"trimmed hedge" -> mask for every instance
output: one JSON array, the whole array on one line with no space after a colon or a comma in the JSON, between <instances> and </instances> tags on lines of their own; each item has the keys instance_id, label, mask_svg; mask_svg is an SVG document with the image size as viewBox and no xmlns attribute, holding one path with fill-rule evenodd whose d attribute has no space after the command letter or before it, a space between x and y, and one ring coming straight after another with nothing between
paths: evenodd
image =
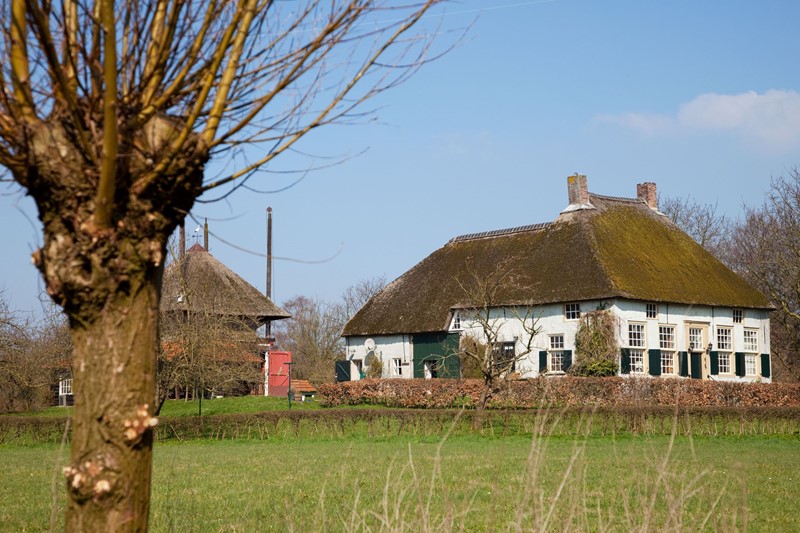
<instances>
[{"instance_id":1,"label":"trimmed hedge","mask_svg":"<svg viewBox=\"0 0 800 533\"><path fill-rule=\"evenodd\" d=\"M494 409L486 414L482 434L490 436L528 435L559 435L563 436L632 434L653 435L668 435L674 432L681 435L800 435L800 407L708 407L620 406L616 407L532 409ZM435 409L330 409L323 411L277 411L252 414L230 414L206 416L162 417L155 429L155 441L309 439L350 438L386 438L396 436L440 438L449 432L453 435L474 433L471 427L475 410ZM50 417L0 417L0 444L24 445L61 442L66 420Z\"/></svg>"},{"instance_id":2,"label":"trimmed hedge","mask_svg":"<svg viewBox=\"0 0 800 533\"><path fill-rule=\"evenodd\" d=\"M508 382L508 386L492 399L490 406L494 408L528 409L545 406L554 407L678 406L685 407L800 407L800 384L776 383L743 383L678 379L624 378L618 377L598 378L565 376L557 378L541 378ZM483 384L481 380L469 379L460 380L446 379L366 379L357 381L320 385L317 390L321 404L330 407L346 405L380 405L405 408L445 408L472 407L478 400Z\"/></svg>"}]
</instances>

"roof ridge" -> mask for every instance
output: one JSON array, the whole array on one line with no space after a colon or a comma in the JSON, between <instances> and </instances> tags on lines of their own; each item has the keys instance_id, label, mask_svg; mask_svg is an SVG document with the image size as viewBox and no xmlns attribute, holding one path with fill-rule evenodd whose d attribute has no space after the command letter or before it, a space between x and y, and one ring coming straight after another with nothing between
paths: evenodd
<instances>
[{"instance_id":1,"label":"roof ridge","mask_svg":"<svg viewBox=\"0 0 800 533\"><path fill-rule=\"evenodd\" d=\"M595 193L590 192L589 195L601 199L615 201L621 201L631 203L646 203L645 201L639 198L632 198L615 196L603 195Z\"/></svg>"},{"instance_id":2,"label":"roof ridge","mask_svg":"<svg viewBox=\"0 0 800 533\"><path fill-rule=\"evenodd\" d=\"M552 222L547 222L509 228L466 234L455 237L449 240L448 243L460 242L468 240L483 238L500 236L529 231L538 231L546 228L553 224Z\"/></svg>"}]
</instances>

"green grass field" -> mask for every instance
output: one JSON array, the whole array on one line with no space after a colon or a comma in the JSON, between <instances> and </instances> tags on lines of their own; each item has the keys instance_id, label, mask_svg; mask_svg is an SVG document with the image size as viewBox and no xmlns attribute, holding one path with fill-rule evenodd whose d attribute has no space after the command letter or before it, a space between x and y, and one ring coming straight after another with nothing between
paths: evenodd
<instances>
[{"instance_id":1,"label":"green grass field","mask_svg":"<svg viewBox=\"0 0 800 533\"><path fill-rule=\"evenodd\" d=\"M670 448L670 437L594 436L584 439L553 437L540 441L522 437L496 438L456 434L446 439L397 437L380 439L320 437L315 439L279 438L262 441L196 441L160 443L155 446L151 530L156 531L430 531L581 530L585 531L678 530L800 531L796 503L800 497L800 439L796 437L678 437ZM0 446L3 468L0 477L0 528L4 531L39 531L51 527L53 477L65 460L57 445ZM59 510L64 509L63 478L58 474L56 491Z\"/></svg>"}]
</instances>

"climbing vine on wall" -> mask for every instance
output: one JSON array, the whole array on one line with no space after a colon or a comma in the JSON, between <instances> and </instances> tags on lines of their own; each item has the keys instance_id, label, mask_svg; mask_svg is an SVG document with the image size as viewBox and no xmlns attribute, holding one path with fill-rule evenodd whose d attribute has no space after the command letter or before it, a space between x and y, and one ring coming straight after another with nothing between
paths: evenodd
<instances>
[{"instance_id":1,"label":"climbing vine on wall","mask_svg":"<svg viewBox=\"0 0 800 533\"><path fill-rule=\"evenodd\" d=\"M576 333L575 348L575 362L569 371L573 374L580 376L612 376L617 374L618 369L617 358L619 351L619 347L616 336L616 321L614 317L608 310L600 309L583 314Z\"/></svg>"}]
</instances>

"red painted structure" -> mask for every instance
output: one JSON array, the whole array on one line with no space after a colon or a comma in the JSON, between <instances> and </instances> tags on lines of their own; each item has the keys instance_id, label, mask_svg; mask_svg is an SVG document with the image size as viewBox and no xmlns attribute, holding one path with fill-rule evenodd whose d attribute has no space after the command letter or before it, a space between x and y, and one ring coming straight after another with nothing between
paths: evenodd
<instances>
[{"instance_id":1,"label":"red painted structure","mask_svg":"<svg viewBox=\"0 0 800 533\"><path fill-rule=\"evenodd\" d=\"M290 363L292 362L292 356L291 352L281 351L270 351L267 355L268 359L267 370L267 388L266 395L270 396L284 397L288 396Z\"/></svg>"}]
</instances>

